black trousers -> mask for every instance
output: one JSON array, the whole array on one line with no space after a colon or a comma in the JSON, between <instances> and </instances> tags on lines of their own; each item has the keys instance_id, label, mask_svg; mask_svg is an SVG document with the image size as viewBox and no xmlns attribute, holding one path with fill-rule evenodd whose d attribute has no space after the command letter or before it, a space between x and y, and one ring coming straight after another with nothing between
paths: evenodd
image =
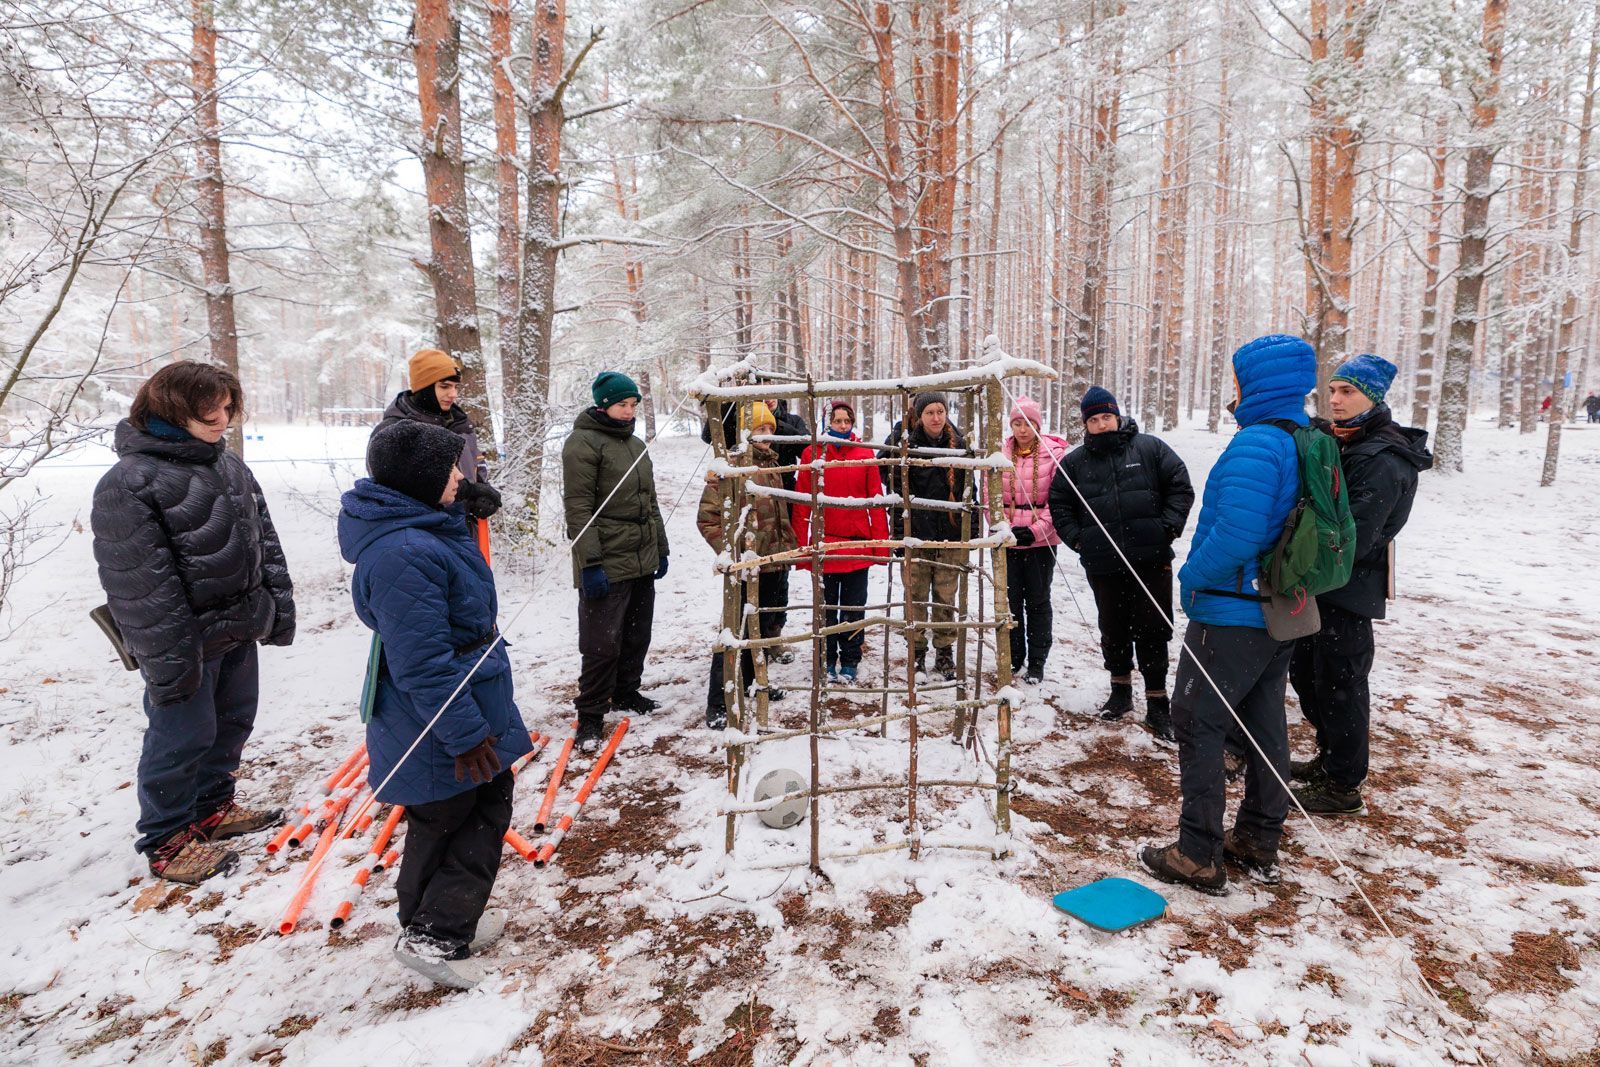
<instances>
[{"instance_id":1,"label":"black trousers","mask_svg":"<svg viewBox=\"0 0 1600 1067\"><path fill-rule=\"evenodd\" d=\"M779 570L761 573L759 579L760 606L787 608L790 596L790 570L787 566ZM765 612L760 616L760 631L762 637L774 637L781 634L787 619L787 611Z\"/></svg>"},{"instance_id":2,"label":"black trousers","mask_svg":"<svg viewBox=\"0 0 1600 1067\"><path fill-rule=\"evenodd\" d=\"M1115 573L1086 575L1095 598L1105 668L1113 676L1129 676L1134 672L1136 654L1139 670L1148 692L1163 692L1167 689L1168 650L1173 631L1167 620L1172 618L1173 576L1171 562L1135 563L1136 574L1160 603L1164 612L1158 612L1132 575L1125 569Z\"/></svg>"},{"instance_id":3,"label":"black trousers","mask_svg":"<svg viewBox=\"0 0 1600 1067\"><path fill-rule=\"evenodd\" d=\"M1289 676L1306 718L1315 729L1318 747L1331 783L1341 790L1358 789L1367 776L1369 761L1370 697L1368 680L1374 660L1374 639L1371 619L1319 601L1322 626L1317 634L1295 641Z\"/></svg>"},{"instance_id":4,"label":"black trousers","mask_svg":"<svg viewBox=\"0 0 1600 1067\"><path fill-rule=\"evenodd\" d=\"M460 948L471 942L487 903L499 870L505 834L511 823L514 777L507 769L490 781L444 800L407 806L403 856L396 884L401 927L423 933Z\"/></svg>"},{"instance_id":5,"label":"black trousers","mask_svg":"<svg viewBox=\"0 0 1600 1067\"><path fill-rule=\"evenodd\" d=\"M1191 621L1185 633L1186 649L1179 660L1171 708L1179 754L1182 801L1179 848L1188 858L1202 864L1220 862L1225 816L1224 742L1234 719L1198 667L1203 666L1283 780L1288 778L1288 745L1284 698L1292 643L1275 641L1263 628L1214 626ZM1289 797L1252 745L1247 747L1245 789L1234 827L1244 841L1269 852L1277 850Z\"/></svg>"},{"instance_id":6,"label":"black trousers","mask_svg":"<svg viewBox=\"0 0 1600 1067\"><path fill-rule=\"evenodd\" d=\"M779 571L761 572L757 579L757 603L759 607L786 606L788 594L788 569ZM708 710L726 709L724 655L715 652L711 658L707 702ZM754 660L750 651L744 649L740 654L740 671L744 686L748 688L755 680ZM782 613L763 613L757 617L761 620L759 630L762 637L777 636L781 623L769 631L768 619L783 619Z\"/></svg>"},{"instance_id":7,"label":"black trousers","mask_svg":"<svg viewBox=\"0 0 1600 1067\"><path fill-rule=\"evenodd\" d=\"M1053 641L1053 623L1051 595L1057 550L1056 546L1039 546L1007 552L1008 607L1016 621L1010 633L1011 668L1014 672L1026 670L1042 671Z\"/></svg>"},{"instance_id":8,"label":"black trousers","mask_svg":"<svg viewBox=\"0 0 1600 1067\"><path fill-rule=\"evenodd\" d=\"M582 665L576 708L580 716L603 718L615 701L630 699L638 694L644 666L651 642L655 599L655 581L651 575L612 583L607 597L594 600L580 597L578 617L579 647Z\"/></svg>"},{"instance_id":9,"label":"black trousers","mask_svg":"<svg viewBox=\"0 0 1600 1067\"><path fill-rule=\"evenodd\" d=\"M858 621L864 617L864 610L851 610L844 605L863 608L867 601L870 568L823 574L824 603L841 607L824 609L823 617L825 627ZM831 671L835 666L856 667L861 661L865 635L863 628L841 634L831 634L826 637L825 666Z\"/></svg>"},{"instance_id":10,"label":"black trousers","mask_svg":"<svg viewBox=\"0 0 1600 1067\"><path fill-rule=\"evenodd\" d=\"M137 770L137 795L139 807L137 850L148 852L185 827L209 815L234 798L234 773L240 765L243 748L253 729L259 693L258 648L251 643L204 662L200 687L190 699L164 705L152 705L147 689L143 703L148 720Z\"/></svg>"}]
</instances>

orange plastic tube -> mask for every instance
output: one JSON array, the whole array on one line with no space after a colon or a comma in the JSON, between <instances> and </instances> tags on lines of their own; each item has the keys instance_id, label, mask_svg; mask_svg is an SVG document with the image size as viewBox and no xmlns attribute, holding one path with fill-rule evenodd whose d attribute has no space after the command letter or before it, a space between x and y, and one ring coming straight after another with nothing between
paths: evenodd
<instances>
[{"instance_id":1,"label":"orange plastic tube","mask_svg":"<svg viewBox=\"0 0 1600 1067\"><path fill-rule=\"evenodd\" d=\"M601 774L618 748L630 724L630 720L624 717L619 724L577 793L572 803L561 817L557 826L546 843L539 850L534 860L536 868L544 868L572 825L581 808L588 798Z\"/></svg>"},{"instance_id":2,"label":"orange plastic tube","mask_svg":"<svg viewBox=\"0 0 1600 1067\"><path fill-rule=\"evenodd\" d=\"M533 860L538 847L528 841L514 829L510 829L505 833L503 841L526 860Z\"/></svg>"},{"instance_id":3,"label":"orange plastic tube","mask_svg":"<svg viewBox=\"0 0 1600 1067\"><path fill-rule=\"evenodd\" d=\"M309 866L288 906L279 921L279 935L287 935L293 931L300 915L313 889L323 866L323 860L331 848L339 828L339 815L351 800L349 794L338 803L329 818L327 824L309 861Z\"/></svg>"},{"instance_id":4,"label":"orange plastic tube","mask_svg":"<svg viewBox=\"0 0 1600 1067\"><path fill-rule=\"evenodd\" d=\"M391 867L398 861L400 854L400 849L391 849L384 857L382 863L375 868L377 872Z\"/></svg>"},{"instance_id":5,"label":"orange plastic tube","mask_svg":"<svg viewBox=\"0 0 1600 1067\"><path fill-rule=\"evenodd\" d=\"M535 833L541 833L545 830L574 745L575 735L569 737L564 743L560 751L534 825Z\"/></svg>"},{"instance_id":6,"label":"orange plastic tube","mask_svg":"<svg viewBox=\"0 0 1600 1067\"><path fill-rule=\"evenodd\" d=\"M366 746L363 741L354 749L322 785L321 793L325 795L332 793L341 783L342 779L349 773L352 767L366 755Z\"/></svg>"},{"instance_id":7,"label":"orange plastic tube","mask_svg":"<svg viewBox=\"0 0 1600 1067\"><path fill-rule=\"evenodd\" d=\"M396 805L381 828L378 835L356 873L329 922L330 929L339 929L347 922L356 900L364 889L372 873L384 869L383 852L403 812L403 807Z\"/></svg>"},{"instance_id":8,"label":"orange plastic tube","mask_svg":"<svg viewBox=\"0 0 1600 1067\"><path fill-rule=\"evenodd\" d=\"M518 775L527 764L538 758L552 738L539 733L530 731L530 736L533 746L532 750L514 762L511 768L512 775Z\"/></svg>"},{"instance_id":9,"label":"orange plastic tube","mask_svg":"<svg viewBox=\"0 0 1600 1067\"><path fill-rule=\"evenodd\" d=\"M323 801L322 806L316 816L310 817L293 831L286 842L291 847L297 847L308 839L317 824L333 817L334 813L347 807L350 801L366 783L364 778L360 783L349 787L344 787Z\"/></svg>"},{"instance_id":10,"label":"orange plastic tube","mask_svg":"<svg viewBox=\"0 0 1600 1067\"><path fill-rule=\"evenodd\" d=\"M485 562L492 567L492 561L490 549L488 519L477 519L476 524L476 541Z\"/></svg>"},{"instance_id":11,"label":"orange plastic tube","mask_svg":"<svg viewBox=\"0 0 1600 1067\"><path fill-rule=\"evenodd\" d=\"M330 793L329 784L335 789L345 784L359 772L359 765L365 762L365 745L361 743L320 788L323 795ZM295 847L312 831L312 822L292 823L286 825L266 846L267 854L275 854L286 846ZM313 801L308 800L299 807L299 817L310 819ZM323 799L324 808L328 802Z\"/></svg>"}]
</instances>

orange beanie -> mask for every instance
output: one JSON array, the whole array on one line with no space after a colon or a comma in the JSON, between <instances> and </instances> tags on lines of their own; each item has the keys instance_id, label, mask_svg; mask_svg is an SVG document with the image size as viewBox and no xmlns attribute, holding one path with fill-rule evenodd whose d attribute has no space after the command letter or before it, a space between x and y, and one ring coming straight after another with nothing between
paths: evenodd
<instances>
[{"instance_id":1,"label":"orange beanie","mask_svg":"<svg viewBox=\"0 0 1600 1067\"><path fill-rule=\"evenodd\" d=\"M409 362L409 383L411 392L417 392L445 379L460 376L461 368L449 354L441 350L432 348L425 348L416 352Z\"/></svg>"}]
</instances>

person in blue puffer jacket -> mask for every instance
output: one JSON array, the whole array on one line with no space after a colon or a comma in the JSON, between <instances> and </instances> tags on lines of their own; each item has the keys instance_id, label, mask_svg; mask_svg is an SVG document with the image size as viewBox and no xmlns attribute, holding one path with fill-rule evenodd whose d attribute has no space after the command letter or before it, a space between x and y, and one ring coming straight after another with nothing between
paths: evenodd
<instances>
[{"instance_id":1,"label":"person in blue puffer jacket","mask_svg":"<svg viewBox=\"0 0 1600 1067\"><path fill-rule=\"evenodd\" d=\"M1157 878L1221 896L1226 890L1225 861L1261 880L1277 881L1277 848L1287 807L1288 749L1284 696L1292 644L1269 636L1257 581L1258 559L1275 545L1300 494L1299 459L1293 436L1270 419L1308 426L1304 398L1316 389L1316 355L1307 341L1287 335L1268 335L1249 342L1232 355L1238 396L1232 409L1239 429L1211 470L1205 485L1200 516L1186 562L1178 573L1182 608L1189 618L1172 697L1172 717L1179 748L1182 809L1177 843L1143 849L1140 860ZM1234 827L1225 834L1224 740L1233 718L1207 676L1218 686L1278 773L1275 778L1253 746L1248 750L1245 792Z\"/></svg>"},{"instance_id":2,"label":"person in blue puffer jacket","mask_svg":"<svg viewBox=\"0 0 1600 1067\"><path fill-rule=\"evenodd\" d=\"M373 434L366 455L369 475L344 494L337 529L343 558L355 566L351 590L357 615L382 639L382 653L371 719L367 725L368 775L380 802L406 805L405 852L396 884L402 932L394 950L398 959L439 984L470 989L485 974L472 954L496 938L504 926L504 912L486 913L512 811L512 762L531 749L529 734L514 702L510 663L496 627L497 597L492 574L468 531L463 510L456 502L463 438L446 429L418 422L399 421Z\"/></svg>"}]
</instances>

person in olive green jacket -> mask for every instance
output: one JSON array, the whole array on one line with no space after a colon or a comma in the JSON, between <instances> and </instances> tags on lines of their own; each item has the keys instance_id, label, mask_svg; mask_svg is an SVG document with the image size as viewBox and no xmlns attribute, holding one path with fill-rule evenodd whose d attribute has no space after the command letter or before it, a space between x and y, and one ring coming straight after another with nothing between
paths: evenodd
<instances>
[{"instance_id":1,"label":"person in olive green jacket","mask_svg":"<svg viewBox=\"0 0 1600 1067\"><path fill-rule=\"evenodd\" d=\"M746 509L735 520L733 536L739 544L730 546L723 524L723 492L717 475L709 472L697 514L697 529L715 552L728 551L733 559L751 552L762 557L791 550L798 546L786 499L762 493L759 488L780 492L784 490L782 474L761 473L750 476ZM757 583L757 603L762 609L787 605L787 577L791 562L765 563L753 577L746 571L745 581ZM719 729L726 727L726 704L724 656L714 652L710 672L706 718L708 728ZM751 434L776 433L777 419L767 404L755 402L747 421ZM780 466L780 457L770 442L751 442L750 466L769 468ZM743 684L748 688L755 678L754 661L749 650L740 656ZM751 633L738 636L777 636L765 622L772 613L764 613ZM768 686L768 701L783 698L784 691Z\"/></svg>"},{"instance_id":2,"label":"person in olive green jacket","mask_svg":"<svg viewBox=\"0 0 1600 1067\"><path fill-rule=\"evenodd\" d=\"M668 542L645 442L635 435L635 413L642 396L633 380L620 372L604 371L592 383L593 406L580 413L563 447L564 504L568 538L573 541L574 581L580 592L578 625L582 670L576 704L578 715L577 745L582 753L596 752L604 736L604 717L610 709L643 713L653 711L660 703L640 692L643 667L651 643L656 582L668 572Z\"/></svg>"}]
</instances>

